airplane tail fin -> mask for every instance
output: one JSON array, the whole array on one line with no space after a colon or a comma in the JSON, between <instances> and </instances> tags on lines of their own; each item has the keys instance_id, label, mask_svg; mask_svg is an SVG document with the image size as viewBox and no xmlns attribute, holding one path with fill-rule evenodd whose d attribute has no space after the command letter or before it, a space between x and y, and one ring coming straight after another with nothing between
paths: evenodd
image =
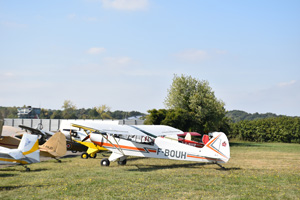
<instances>
[{"instance_id":1,"label":"airplane tail fin","mask_svg":"<svg viewBox=\"0 0 300 200\"><path fill-rule=\"evenodd\" d=\"M57 132L46 142L42 145L40 147L42 151L45 151L49 153L54 157L60 157L65 155L67 150L66 143L66 138L64 134L60 132Z\"/></svg>"},{"instance_id":2,"label":"airplane tail fin","mask_svg":"<svg viewBox=\"0 0 300 200\"><path fill-rule=\"evenodd\" d=\"M228 161L230 158L230 148L228 139L226 135L222 132L214 132L209 134L213 137L206 143L205 147L209 148L211 150L210 152L217 157L219 161L216 162L224 163L228 162Z\"/></svg>"},{"instance_id":3,"label":"airplane tail fin","mask_svg":"<svg viewBox=\"0 0 300 200\"><path fill-rule=\"evenodd\" d=\"M38 137L37 135L33 135L25 133L24 133L22 137L21 141L18 147L18 151L19 150L22 152L23 156L29 159L31 163L38 162L40 162L40 154L38 141Z\"/></svg>"}]
</instances>

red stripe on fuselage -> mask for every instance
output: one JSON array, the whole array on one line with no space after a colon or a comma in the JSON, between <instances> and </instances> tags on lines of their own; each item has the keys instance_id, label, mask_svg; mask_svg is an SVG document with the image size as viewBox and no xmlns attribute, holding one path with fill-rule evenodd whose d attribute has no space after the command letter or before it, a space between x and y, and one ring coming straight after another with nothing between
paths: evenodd
<instances>
[{"instance_id":1,"label":"red stripe on fuselage","mask_svg":"<svg viewBox=\"0 0 300 200\"><path fill-rule=\"evenodd\" d=\"M109 143L95 142L94 143L100 146L107 147L114 147L116 146L121 148L122 149L129 150L133 150L146 152L147 151L143 148L131 147L132 146L119 145L115 144L115 146Z\"/></svg>"},{"instance_id":2,"label":"red stripe on fuselage","mask_svg":"<svg viewBox=\"0 0 300 200\"><path fill-rule=\"evenodd\" d=\"M148 151L152 153L156 153L157 151L156 150L148 149Z\"/></svg>"}]
</instances>

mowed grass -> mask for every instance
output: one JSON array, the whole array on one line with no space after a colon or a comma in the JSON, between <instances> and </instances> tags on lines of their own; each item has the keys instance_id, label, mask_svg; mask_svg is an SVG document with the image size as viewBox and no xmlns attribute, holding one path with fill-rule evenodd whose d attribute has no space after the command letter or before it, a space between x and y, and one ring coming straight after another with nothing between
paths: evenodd
<instances>
[{"instance_id":1,"label":"mowed grass","mask_svg":"<svg viewBox=\"0 0 300 200\"><path fill-rule=\"evenodd\" d=\"M61 163L51 160L30 165L31 171L26 173L22 166L5 167L0 169L0 199L125 199L300 199L300 144L261 143L231 142L231 160L223 166L227 169L223 171L219 166L192 162L144 158L130 157L126 166L119 166L115 161L108 167L100 167L100 161L103 155L99 153L97 158L84 160L79 157L63 158ZM103 156L109 156L108 152Z\"/></svg>"}]
</instances>

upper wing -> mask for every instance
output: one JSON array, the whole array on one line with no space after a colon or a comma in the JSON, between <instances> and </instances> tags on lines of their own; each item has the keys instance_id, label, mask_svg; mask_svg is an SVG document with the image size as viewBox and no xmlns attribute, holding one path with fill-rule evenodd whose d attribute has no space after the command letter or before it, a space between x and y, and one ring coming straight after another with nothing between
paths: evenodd
<instances>
[{"instance_id":1,"label":"upper wing","mask_svg":"<svg viewBox=\"0 0 300 200\"><path fill-rule=\"evenodd\" d=\"M51 136L55 134L52 132L45 131L34 128L29 127L24 125L19 125L20 128L27 130L29 130L32 134L39 135Z\"/></svg>"},{"instance_id":2,"label":"upper wing","mask_svg":"<svg viewBox=\"0 0 300 200\"><path fill-rule=\"evenodd\" d=\"M36 135L40 134L44 134L40 132L40 130L33 128L23 125L19 125L19 127L23 129L28 130L31 132L33 133L31 134L38 134Z\"/></svg>"},{"instance_id":3,"label":"upper wing","mask_svg":"<svg viewBox=\"0 0 300 200\"><path fill-rule=\"evenodd\" d=\"M183 133L182 131L173 127L164 125L134 125L136 126L131 126L143 132L148 135L149 134L153 135L157 137L158 136L165 136L181 134Z\"/></svg>"},{"instance_id":4,"label":"upper wing","mask_svg":"<svg viewBox=\"0 0 300 200\"><path fill-rule=\"evenodd\" d=\"M72 124L73 127L82 128L80 129L88 130L92 132L98 132L102 134L106 133L109 134L131 135L138 135L145 136L145 133L133 127L125 125L107 124L102 124L95 122L82 122L79 124Z\"/></svg>"},{"instance_id":5,"label":"upper wing","mask_svg":"<svg viewBox=\"0 0 300 200\"><path fill-rule=\"evenodd\" d=\"M169 126L161 125L137 125L133 126L123 125L105 124L101 124L94 122L84 122L80 124L72 124L73 127L81 128L93 132L106 133L111 134L132 135L138 135L145 136L145 135L153 137L171 135L183 134L181 133L184 133L180 130Z\"/></svg>"}]
</instances>

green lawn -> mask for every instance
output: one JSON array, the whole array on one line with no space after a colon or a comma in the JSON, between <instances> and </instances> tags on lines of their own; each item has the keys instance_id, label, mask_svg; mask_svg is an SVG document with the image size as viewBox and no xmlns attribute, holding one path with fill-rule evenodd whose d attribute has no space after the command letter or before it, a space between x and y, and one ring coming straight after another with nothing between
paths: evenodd
<instances>
[{"instance_id":1,"label":"green lawn","mask_svg":"<svg viewBox=\"0 0 300 200\"><path fill-rule=\"evenodd\" d=\"M31 172L25 172L24 168L20 166L0 168L0 199L124 199L300 199L300 144L261 143L231 142L231 159L224 166L227 170L222 170L216 165L208 165L200 163L169 160L130 157L126 166L119 166L115 161L108 167L100 167L100 161L103 154L98 154L98 158L84 160L79 157L67 158L62 159L62 164L52 160L30 165Z\"/></svg>"}]
</instances>

